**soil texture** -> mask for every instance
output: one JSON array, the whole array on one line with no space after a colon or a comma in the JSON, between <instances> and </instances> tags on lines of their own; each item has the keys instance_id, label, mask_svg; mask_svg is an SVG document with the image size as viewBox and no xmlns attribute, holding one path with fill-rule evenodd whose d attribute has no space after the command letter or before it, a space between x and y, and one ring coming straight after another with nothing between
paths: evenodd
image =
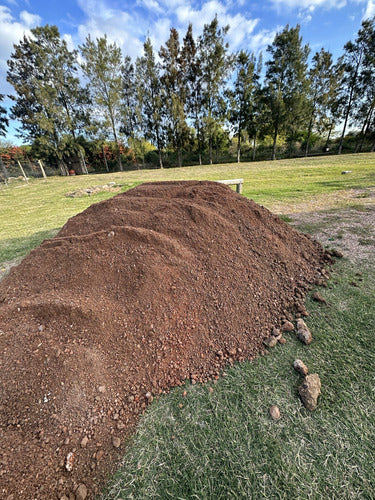
<instances>
[{"instance_id":1,"label":"soil texture","mask_svg":"<svg viewBox=\"0 0 375 500\"><path fill-rule=\"evenodd\" d=\"M189 379L196 384L218 377L224 365L253 358L263 350L262 341L295 310L300 310L308 287L321 279L326 257L321 245L291 227L264 208L234 192L227 186L212 182L187 181L144 184L91 207L68 221L59 234L32 251L0 284L0 498L25 499L80 498L87 489L87 498L94 498L122 456L126 442L139 417L154 398Z\"/></svg>"}]
</instances>

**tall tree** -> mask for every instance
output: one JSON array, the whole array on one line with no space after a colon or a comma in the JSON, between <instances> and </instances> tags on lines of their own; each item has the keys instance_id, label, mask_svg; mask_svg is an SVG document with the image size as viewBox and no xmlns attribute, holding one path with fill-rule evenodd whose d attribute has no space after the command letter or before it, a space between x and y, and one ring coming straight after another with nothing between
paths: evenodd
<instances>
[{"instance_id":1,"label":"tall tree","mask_svg":"<svg viewBox=\"0 0 375 500\"><path fill-rule=\"evenodd\" d=\"M365 55L373 53L375 32L374 29L374 18L364 20L356 38L354 42L350 41L344 46L343 65L344 75L343 80L344 84L343 91L343 97L346 103L344 114L344 122L338 150L338 154L341 154L346 129L353 105L360 96L360 87L359 83L360 75L364 65L370 59Z\"/></svg>"},{"instance_id":2,"label":"tall tree","mask_svg":"<svg viewBox=\"0 0 375 500\"><path fill-rule=\"evenodd\" d=\"M165 104L166 94L161 85L160 66L156 61L154 52L150 38L147 38L144 44L144 55L136 60L136 75L138 83L138 97L142 112L142 120L146 139L150 140L157 147L159 159L159 167L163 168L162 150L165 142L164 105Z\"/></svg>"},{"instance_id":3,"label":"tall tree","mask_svg":"<svg viewBox=\"0 0 375 500\"><path fill-rule=\"evenodd\" d=\"M256 71L256 62L254 54L242 50L236 55L235 64L235 69L236 73L233 88L227 92L230 107L229 120L232 125L233 131L237 139L237 162L240 162L241 156L241 139L244 130L248 130L250 121L254 110L254 95L258 78Z\"/></svg>"},{"instance_id":4,"label":"tall tree","mask_svg":"<svg viewBox=\"0 0 375 500\"><path fill-rule=\"evenodd\" d=\"M182 166L182 149L186 144L189 138L189 130L186 121L186 115L185 115L187 96L187 87L185 77L185 59L181 52L178 32L174 27L170 31L170 36L164 47L161 47L159 54L161 61L162 76L161 78L162 84L166 92L167 135L174 149L176 149L178 154L178 166Z\"/></svg>"},{"instance_id":5,"label":"tall tree","mask_svg":"<svg viewBox=\"0 0 375 500\"><path fill-rule=\"evenodd\" d=\"M367 35L366 46L360 71L357 82L358 98L353 105L353 120L356 125L360 127L360 131L356 147L356 152L361 152L366 136L373 126L375 106L375 42L374 23L375 17L371 20L369 20L369 27Z\"/></svg>"},{"instance_id":6,"label":"tall tree","mask_svg":"<svg viewBox=\"0 0 375 500\"><path fill-rule=\"evenodd\" d=\"M282 31L276 35L272 45L268 46L267 51L270 55L270 59L266 63L267 67L265 88L272 115L271 117L273 134L272 160L276 158L276 150L277 138L280 132L289 132L291 142L295 133L306 118L304 111L306 102L306 83L307 61L310 50L308 45L302 45L302 38L299 33L301 27L289 28L288 24Z\"/></svg>"},{"instance_id":7,"label":"tall tree","mask_svg":"<svg viewBox=\"0 0 375 500\"><path fill-rule=\"evenodd\" d=\"M184 38L181 52L183 73L183 78L185 82L187 95L186 96L186 109L185 114L192 122L194 126L196 135L199 160L199 164L202 165L202 153L204 145L204 137L202 123L203 110L202 107L203 98L202 89L202 80L201 61L198 55L198 50L193 35L192 24L189 24L187 32Z\"/></svg>"},{"instance_id":8,"label":"tall tree","mask_svg":"<svg viewBox=\"0 0 375 500\"><path fill-rule=\"evenodd\" d=\"M14 104L11 109L11 117L18 120L21 124L21 135L35 144L39 149L46 150L57 159L63 174L66 170L63 159L67 151L78 148L75 141L77 132L81 130L87 122L86 106L87 102L87 95L80 85L77 68L77 52L68 50L66 42L60 38L58 27L46 25L32 29L30 37L26 36L16 45L8 63L7 81L14 86L16 94L13 98Z\"/></svg>"},{"instance_id":9,"label":"tall tree","mask_svg":"<svg viewBox=\"0 0 375 500\"><path fill-rule=\"evenodd\" d=\"M122 68L122 114L120 131L127 137L129 146L135 150L138 136L140 121L140 113L139 102L137 96L137 84L134 65L133 65L129 56L126 56ZM137 168L138 164L137 155L135 156Z\"/></svg>"},{"instance_id":10,"label":"tall tree","mask_svg":"<svg viewBox=\"0 0 375 500\"><path fill-rule=\"evenodd\" d=\"M326 125L331 100L336 98L341 81L341 74L334 66L331 53L323 48L314 55L309 73L308 100L309 118L305 151L305 155L308 155L311 134L314 127L321 131Z\"/></svg>"},{"instance_id":11,"label":"tall tree","mask_svg":"<svg viewBox=\"0 0 375 500\"><path fill-rule=\"evenodd\" d=\"M121 75L122 71L122 56L121 49L114 43L109 42L106 35L93 40L89 34L85 42L80 48L83 57L82 68L84 74L89 81L89 89L92 100L97 105L97 116L102 129L105 130L110 129L117 148L117 158L119 169L123 170L118 134L118 130L121 117L122 81Z\"/></svg>"},{"instance_id":12,"label":"tall tree","mask_svg":"<svg viewBox=\"0 0 375 500\"><path fill-rule=\"evenodd\" d=\"M224 86L232 66L233 59L228 53L229 44L225 42L225 37L229 30L229 26L219 28L217 16L210 22L212 23L204 25L203 32L199 39L198 43L201 75L202 95L202 109L204 113L205 126L209 149L209 160L212 165L212 150L215 133L219 131L226 115L222 114L225 109L223 101Z\"/></svg>"},{"instance_id":13,"label":"tall tree","mask_svg":"<svg viewBox=\"0 0 375 500\"><path fill-rule=\"evenodd\" d=\"M2 106L0 106L0 136L5 136L7 127L9 125L9 121L7 115L7 110ZM4 98L4 95L0 94L0 102L2 102Z\"/></svg>"}]
</instances>

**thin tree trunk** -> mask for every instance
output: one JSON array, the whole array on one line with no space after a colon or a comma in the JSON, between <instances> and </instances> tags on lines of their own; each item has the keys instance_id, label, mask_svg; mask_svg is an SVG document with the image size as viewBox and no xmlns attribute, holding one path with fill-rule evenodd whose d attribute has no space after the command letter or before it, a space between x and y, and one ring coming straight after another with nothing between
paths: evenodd
<instances>
[{"instance_id":1,"label":"thin tree trunk","mask_svg":"<svg viewBox=\"0 0 375 500\"><path fill-rule=\"evenodd\" d=\"M362 150L363 146L366 135L368 131L372 116L373 110L371 106L367 115L361 131L360 136L361 139L358 143L355 150L355 153L363 151Z\"/></svg>"},{"instance_id":2,"label":"thin tree trunk","mask_svg":"<svg viewBox=\"0 0 375 500\"><path fill-rule=\"evenodd\" d=\"M241 151L241 134L240 129L238 133L237 148L237 162L240 163Z\"/></svg>"},{"instance_id":3,"label":"thin tree trunk","mask_svg":"<svg viewBox=\"0 0 375 500\"><path fill-rule=\"evenodd\" d=\"M252 160L255 161L256 155L256 132L254 135L253 141L253 145Z\"/></svg>"},{"instance_id":4,"label":"thin tree trunk","mask_svg":"<svg viewBox=\"0 0 375 500\"><path fill-rule=\"evenodd\" d=\"M104 147L103 145L103 156L105 164L106 170L108 173L109 171L108 165L107 161Z\"/></svg>"},{"instance_id":5,"label":"thin tree trunk","mask_svg":"<svg viewBox=\"0 0 375 500\"><path fill-rule=\"evenodd\" d=\"M308 132L306 144L305 153L305 157L307 157L308 156L309 146L310 139L311 135L313 119L313 112L311 115L309 124L308 128Z\"/></svg>"},{"instance_id":6,"label":"thin tree trunk","mask_svg":"<svg viewBox=\"0 0 375 500\"><path fill-rule=\"evenodd\" d=\"M0 166L3 173L4 181L6 185L7 187L8 185L8 180L7 182L8 177L8 173L2 160L1 155L0 158Z\"/></svg>"},{"instance_id":7,"label":"thin tree trunk","mask_svg":"<svg viewBox=\"0 0 375 500\"><path fill-rule=\"evenodd\" d=\"M210 136L209 139L209 162L211 166L213 164L212 155L212 140Z\"/></svg>"},{"instance_id":8,"label":"thin tree trunk","mask_svg":"<svg viewBox=\"0 0 375 500\"><path fill-rule=\"evenodd\" d=\"M278 132L278 124L275 125L274 136L272 152L272 158L270 159L275 160L276 158L276 148Z\"/></svg>"},{"instance_id":9,"label":"thin tree trunk","mask_svg":"<svg viewBox=\"0 0 375 500\"><path fill-rule=\"evenodd\" d=\"M178 167L182 167L182 156L181 147L178 147Z\"/></svg>"},{"instance_id":10,"label":"thin tree trunk","mask_svg":"<svg viewBox=\"0 0 375 500\"><path fill-rule=\"evenodd\" d=\"M201 167L202 163L202 159L200 151L199 153L199 164Z\"/></svg>"},{"instance_id":11,"label":"thin tree trunk","mask_svg":"<svg viewBox=\"0 0 375 500\"><path fill-rule=\"evenodd\" d=\"M329 142L331 133L333 128L333 122L331 122L328 135L327 138L325 146L325 151L329 150L328 149Z\"/></svg>"},{"instance_id":12,"label":"thin tree trunk","mask_svg":"<svg viewBox=\"0 0 375 500\"><path fill-rule=\"evenodd\" d=\"M344 137L349 116L352 104L353 94L354 96L354 90L357 78L358 72L359 67L362 56L361 56L359 61L357 65L353 81L350 92L348 105L346 110L344 124L342 134L341 136L338 150L338 154L341 154L342 150L343 142Z\"/></svg>"},{"instance_id":13,"label":"thin tree trunk","mask_svg":"<svg viewBox=\"0 0 375 500\"><path fill-rule=\"evenodd\" d=\"M68 176L69 174L67 167L65 163L61 158L58 162L59 168L63 176Z\"/></svg>"},{"instance_id":14,"label":"thin tree trunk","mask_svg":"<svg viewBox=\"0 0 375 500\"><path fill-rule=\"evenodd\" d=\"M158 149L159 161L159 165L160 169L164 169L163 168L162 153L160 149Z\"/></svg>"}]
</instances>

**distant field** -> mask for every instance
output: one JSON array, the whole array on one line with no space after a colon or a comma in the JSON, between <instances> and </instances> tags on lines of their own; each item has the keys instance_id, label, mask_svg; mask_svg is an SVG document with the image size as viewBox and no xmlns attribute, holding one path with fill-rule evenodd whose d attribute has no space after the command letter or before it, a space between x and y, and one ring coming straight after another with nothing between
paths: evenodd
<instances>
[{"instance_id":1,"label":"distant field","mask_svg":"<svg viewBox=\"0 0 375 500\"><path fill-rule=\"evenodd\" d=\"M119 173L69 177L51 177L46 180L38 179L31 179L28 185L21 181L11 184L9 188L0 187L0 262L4 262L24 255L46 238L55 234L70 217L83 210L91 204L113 196L113 193L102 192L89 197L77 198L67 198L63 194L79 188L106 184L112 180L123 185L123 192L141 182L168 180L216 180L232 178L244 178L244 194L279 214L338 207L360 205L374 200L366 199L368 186L375 186L375 154L367 154L309 158L263 162L201 166L156 170L143 170ZM343 170L351 170L351 174L341 175Z\"/></svg>"}]
</instances>

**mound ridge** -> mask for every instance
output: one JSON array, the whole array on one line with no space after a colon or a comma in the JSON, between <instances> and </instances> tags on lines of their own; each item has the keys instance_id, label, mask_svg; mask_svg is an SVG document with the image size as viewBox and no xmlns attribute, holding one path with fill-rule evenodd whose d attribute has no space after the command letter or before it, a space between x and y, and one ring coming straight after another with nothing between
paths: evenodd
<instances>
[{"instance_id":1,"label":"mound ridge","mask_svg":"<svg viewBox=\"0 0 375 500\"><path fill-rule=\"evenodd\" d=\"M147 183L90 207L67 222L58 235L32 251L0 284L0 370L0 471L1 497L49 499L68 495L82 482L88 487L90 499L97 493L121 456L124 448L114 446L113 436L125 439L152 398L187 379L203 382L218 375L225 364L254 358L262 349L262 342L285 315L301 303L308 287L320 277L324 264L324 251L318 243L295 230L264 208L232 191L229 187L213 182L180 182ZM71 473L66 470L66 458L70 452L74 460Z\"/></svg>"}]
</instances>

